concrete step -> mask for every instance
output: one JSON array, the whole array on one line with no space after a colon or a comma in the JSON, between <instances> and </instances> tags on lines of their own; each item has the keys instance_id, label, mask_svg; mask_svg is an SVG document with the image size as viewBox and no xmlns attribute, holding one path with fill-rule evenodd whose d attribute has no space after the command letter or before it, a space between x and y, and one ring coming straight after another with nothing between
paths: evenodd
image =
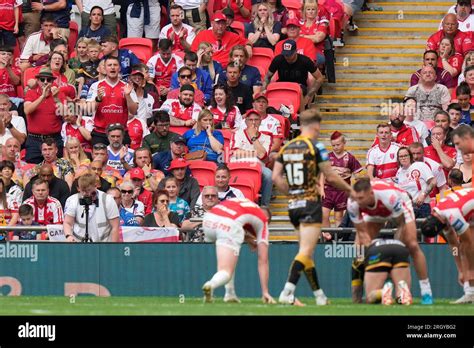
<instances>
[{"instance_id":1,"label":"concrete step","mask_svg":"<svg viewBox=\"0 0 474 348\"><path fill-rule=\"evenodd\" d=\"M406 36L421 35L428 37L437 31L437 26L425 27L420 25L415 27L401 27L399 23L398 26L394 24L392 28L386 25L378 27L373 25L369 25L365 27L359 27L357 34L370 35L380 35L384 33L389 33L390 35L394 35L402 37Z\"/></svg>"},{"instance_id":2,"label":"concrete step","mask_svg":"<svg viewBox=\"0 0 474 348\"><path fill-rule=\"evenodd\" d=\"M336 84L328 84L328 87L332 86L341 87L386 87L386 86L403 88L404 87L409 88L409 79L378 80L374 79L375 80L369 80L365 81L361 79L360 80L354 79L355 80L349 79L336 80ZM340 80L348 80L347 82L343 82Z\"/></svg>"},{"instance_id":3,"label":"concrete step","mask_svg":"<svg viewBox=\"0 0 474 348\"><path fill-rule=\"evenodd\" d=\"M336 100L340 101L358 103L364 103L366 102L382 104L383 103L389 103L389 99L398 99L404 95L402 94L384 95L376 96L372 95L346 94L330 94L317 96L316 104L320 103L320 100L332 101L336 101Z\"/></svg>"},{"instance_id":4,"label":"concrete step","mask_svg":"<svg viewBox=\"0 0 474 348\"><path fill-rule=\"evenodd\" d=\"M367 96L367 94L374 96L380 96L382 97L386 95L398 94L402 96L407 91L408 87L341 87L336 84L334 85L330 84L325 88L325 92L337 95L340 94L345 94L349 93L355 95Z\"/></svg>"},{"instance_id":5,"label":"concrete step","mask_svg":"<svg viewBox=\"0 0 474 348\"><path fill-rule=\"evenodd\" d=\"M373 12L396 11L402 10L405 11L421 11L419 10L428 11L443 11L447 12L450 7L455 3L451 2L422 2L424 1L416 2L404 2L390 1L386 2L368 3L368 7L374 9L378 9L382 8L384 11L375 11Z\"/></svg>"},{"instance_id":6,"label":"concrete step","mask_svg":"<svg viewBox=\"0 0 474 348\"><path fill-rule=\"evenodd\" d=\"M439 29L440 19L385 19L373 18L363 21L364 25L360 26L358 30L371 27L376 28L381 28L385 27L390 28L419 28L429 28L435 32Z\"/></svg>"},{"instance_id":7,"label":"concrete step","mask_svg":"<svg viewBox=\"0 0 474 348\"><path fill-rule=\"evenodd\" d=\"M365 21L372 19L391 19L396 20L419 19L436 19L440 21L445 15L447 11L437 11L409 10L400 9L393 11L388 10L380 11L366 11L360 12L354 16L356 21Z\"/></svg>"},{"instance_id":8,"label":"concrete step","mask_svg":"<svg viewBox=\"0 0 474 348\"><path fill-rule=\"evenodd\" d=\"M326 113L332 117L338 117L336 116L342 117L352 114L358 119L362 119L366 118L369 119L373 119L375 116L366 115L361 113L374 112L381 115L381 106L367 107L337 107L339 108L333 107L327 107L322 104L316 105L322 113ZM353 118L353 116L350 117Z\"/></svg>"},{"instance_id":9,"label":"concrete step","mask_svg":"<svg viewBox=\"0 0 474 348\"><path fill-rule=\"evenodd\" d=\"M413 71L417 70L422 65L421 61L409 60L411 61L400 61L392 60L388 58L384 61L370 61L366 58L344 57L345 58L339 57L341 58L337 59L335 64L338 68L335 70L339 70L339 67L357 67L360 69L362 66L362 70L368 69L373 70L377 70L379 73L383 73L383 69L397 69L395 68L404 69L413 69Z\"/></svg>"},{"instance_id":10,"label":"concrete step","mask_svg":"<svg viewBox=\"0 0 474 348\"><path fill-rule=\"evenodd\" d=\"M425 49L425 44L418 44L414 45L408 44L404 45L404 44L395 45L369 44L365 45L361 44L346 44L343 48L337 51L337 56L343 56L349 53L379 53L381 52L393 54L405 54L409 53L413 54L422 55Z\"/></svg>"},{"instance_id":11,"label":"concrete step","mask_svg":"<svg viewBox=\"0 0 474 348\"><path fill-rule=\"evenodd\" d=\"M387 116L381 114L380 110L378 111L339 111L335 112L333 111L329 112L325 111L321 111L321 115L326 119L338 118L336 120L340 120L346 117L352 120L378 120L382 121L383 120L387 120Z\"/></svg>"},{"instance_id":12,"label":"concrete step","mask_svg":"<svg viewBox=\"0 0 474 348\"><path fill-rule=\"evenodd\" d=\"M412 45L417 44L422 45L426 45L427 40L431 34L427 33L423 33L422 35L417 35L397 36L389 34L385 35L380 35L380 33L375 35L367 35L360 33L353 35L349 34L345 36L345 44L359 44L363 45L368 44L378 45L393 44L404 45L402 44ZM344 49L342 48L336 48L336 52L341 49Z\"/></svg>"},{"instance_id":13,"label":"concrete step","mask_svg":"<svg viewBox=\"0 0 474 348\"><path fill-rule=\"evenodd\" d=\"M378 53L350 53L342 52L337 54L336 58L336 62L344 63L349 65L353 62L373 63L384 62L382 63L391 62L395 62L412 63L414 62L419 63L419 58L422 57L423 52L409 53L395 53L381 52L379 49Z\"/></svg>"},{"instance_id":14,"label":"concrete step","mask_svg":"<svg viewBox=\"0 0 474 348\"><path fill-rule=\"evenodd\" d=\"M381 74L375 75L373 70L362 70L362 67L358 70L354 69L344 69L341 67L336 73L336 80L338 84L342 80L348 78L357 80L358 79L363 80L369 77L377 78L379 77L383 78L388 75L391 78L396 78L400 80L410 81L411 76L415 70L395 70L387 69L381 70Z\"/></svg>"}]
</instances>

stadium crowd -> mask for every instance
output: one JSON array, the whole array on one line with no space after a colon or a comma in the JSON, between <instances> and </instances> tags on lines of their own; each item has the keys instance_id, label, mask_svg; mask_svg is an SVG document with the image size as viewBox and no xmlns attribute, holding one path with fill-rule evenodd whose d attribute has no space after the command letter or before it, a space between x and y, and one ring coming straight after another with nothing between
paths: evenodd
<instances>
[{"instance_id":1,"label":"stadium crowd","mask_svg":"<svg viewBox=\"0 0 474 348\"><path fill-rule=\"evenodd\" d=\"M42 2L7 2L0 18L0 142L2 146L0 208L3 225L24 224L32 214L34 224L62 224L66 218L68 197L81 191L80 178L87 174L95 178L95 188L113 197L118 209L120 226L178 227L191 230L197 226L192 218L201 217L221 200L243 196L268 207L272 197L272 168L284 143L291 138L290 123L298 123L298 113L312 105L326 75L327 52L333 49L332 40L342 45L343 29L357 30L351 16L364 5L356 1L346 3L333 0L297 2L274 0L201 1L196 0L121 2L120 23L116 20L114 3L107 1L75 0L81 15L82 29L71 18L72 1L51 0ZM389 123L377 125L377 137L367 155L368 177L393 180L409 192L415 204L417 217L428 217L434 197L448 188L451 176L462 174L463 187L472 181L472 156L456 151L450 133L457 127L471 127L474 91L471 27L465 24L473 15L466 16L466 0L459 0L454 12L446 15L438 31L428 41L422 68L413 74L406 96L389 114ZM347 182L363 169L356 158L345 150L346 138L337 131L331 137L330 163ZM340 192L322 179L325 226L329 224L329 211L336 210L336 223L342 222L348 194ZM40 239L45 235L18 232L18 239ZM190 240L202 240L202 236L190 234L182 237Z\"/></svg>"}]
</instances>

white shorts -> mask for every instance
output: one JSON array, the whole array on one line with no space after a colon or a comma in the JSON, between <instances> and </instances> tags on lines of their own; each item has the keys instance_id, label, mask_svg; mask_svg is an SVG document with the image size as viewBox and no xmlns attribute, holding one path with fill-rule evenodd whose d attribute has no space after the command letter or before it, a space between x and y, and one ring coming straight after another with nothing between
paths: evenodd
<instances>
[{"instance_id":1,"label":"white shorts","mask_svg":"<svg viewBox=\"0 0 474 348\"><path fill-rule=\"evenodd\" d=\"M205 237L205 242L215 242L215 244L227 247L233 250L238 255L245 236L245 232L241 225L235 222L234 220L210 213L205 213L203 220L203 230Z\"/></svg>"},{"instance_id":2,"label":"white shorts","mask_svg":"<svg viewBox=\"0 0 474 348\"><path fill-rule=\"evenodd\" d=\"M405 223L415 222L415 216L412 202L408 194L404 193L402 194L403 200L402 206L403 214L405 219ZM386 218L388 217L375 216L372 216L365 214L363 216L364 223L365 222L383 223L393 217Z\"/></svg>"},{"instance_id":3,"label":"white shorts","mask_svg":"<svg viewBox=\"0 0 474 348\"><path fill-rule=\"evenodd\" d=\"M150 6L150 24L144 26L144 12L142 8L139 18L131 18L130 14L133 4L130 4L127 10L127 37L143 37L143 32L145 32L145 37L151 39L158 39L160 32L161 6Z\"/></svg>"}]
</instances>

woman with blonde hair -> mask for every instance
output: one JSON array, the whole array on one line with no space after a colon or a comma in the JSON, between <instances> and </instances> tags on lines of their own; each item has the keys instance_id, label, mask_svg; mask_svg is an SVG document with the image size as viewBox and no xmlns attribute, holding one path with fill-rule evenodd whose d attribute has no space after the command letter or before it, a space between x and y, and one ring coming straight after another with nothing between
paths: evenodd
<instances>
[{"instance_id":1,"label":"woman with blonde hair","mask_svg":"<svg viewBox=\"0 0 474 348\"><path fill-rule=\"evenodd\" d=\"M193 128L182 135L186 141L186 145L188 146L189 152L193 152L203 150L206 152L206 160L217 162L219 155L223 152L224 139L222 133L214 128L213 114L209 110L205 109L199 113L197 121Z\"/></svg>"},{"instance_id":2,"label":"woman with blonde hair","mask_svg":"<svg viewBox=\"0 0 474 348\"><path fill-rule=\"evenodd\" d=\"M213 49L211 44L208 42L201 42L198 47L197 55L198 59L197 67L198 67L208 72L214 84L219 80L219 76L223 76L224 70L222 66L219 62L212 60Z\"/></svg>"},{"instance_id":3,"label":"woman with blonde hair","mask_svg":"<svg viewBox=\"0 0 474 348\"><path fill-rule=\"evenodd\" d=\"M253 21L250 25L248 29L248 39L253 47L262 47L274 49L274 47L280 38L281 32L282 27L281 22L275 21L270 7L267 3L261 3L257 5L255 17Z\"/></svg>"},{"instance_id":4,"label":"woman with blonde hair","mask_svg":"<svg viewBox=\"0 0 474 348\"><path fill-rule=\"evenodd\" d=\"M468 51L465 55L461 70L461 73L459 74L458 81L458 85L462 84L460 83L464 81L465 81L465 77L464 72L467 67L474 65L474 51Z\"/></svg>"},{"instance_id":5,"label":"woman with blonde hair","mask_svg":"<svg viewBox=\"0 0 474 348\"><path fill-rule=\"evenodd\" d=\"M300 32L300 36L309 39L314 43L317 53L317 64L324 64L325 59L324 56L324 42L329 32L329 14L325 8L321 6L320 7L316 1L310 0L305 3L303 11L304 23L301 27Z\"/></svg>"},{"instance_id":6,"label":"woman with blonde hair","mask_svg":"<svg viewBox=\"0 0 474 348\"><path fill-rule=\"evenodd\" d=\"M83 174L85 170L89 168L90 161L83 149L78 138L74 137L68 137L64 149L63 158L70 162L74 169L75 177L77 178Z\"/></svg>"}]
</instances>

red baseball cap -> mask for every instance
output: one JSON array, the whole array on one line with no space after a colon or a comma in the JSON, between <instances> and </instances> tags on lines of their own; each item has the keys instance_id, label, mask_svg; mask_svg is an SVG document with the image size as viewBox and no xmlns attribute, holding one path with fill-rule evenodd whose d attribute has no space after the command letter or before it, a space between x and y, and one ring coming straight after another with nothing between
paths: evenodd
<instances>
[{"instance_id":1,"label":"red baseball cap","mask_svg":"<svg viewBox=\"0 0 474 348\"><path fill-rule=\"evenodd\" d=\"M296 27L301 27L301 25L300 21L296 18L292 18L288 20L287 19L286 26L287 27L291 25L298 26Z\"/></svg>"},{"instance_id":2,"label":"red baseball cap","mask_svg":"<svg viewBox=\"0 0 474 348\"><path fill-rule=\"evenodd\" d=\"M184 158L178 158L173 160L172 160L170 165L168 169L168 171L170 171L174 169L182 168L186 168L189 165Z\"/></svg>"},{"instance_id":3,"label":"red baseball cap","mask_svg":"<svg viewBox=\"0 0 474 348\"><path fill-rule=\"evenodd\" d=\"M143 76L144 76L143 72L139 70L133 70L131 73L131 75L134 75L139 74Z\"/></svg>"},{"instance_id":4,"label":"red baseball cap","mask_svg":"<svg viewBox=\"0 0 474 348\"><path fill-rule=\"evenodd\" d=\"M266 94L260 92L256 94L254 100L255 101L261 98L263 98L267 100L268 103L268 96L267 98Z\"/></svg>"},{"instance_id":5,"label":"red baseball cap","mask_svg":"<svg viewBox=\"0 0 474 348\"><path fill-rule=\"evenodd\" d=\"M215 12L213 21L215 22L222 21L220 20L226 21L227 19L227 18L224 13L223 13L220 11L216 12Z\"/></svg>"},{"instance_id":6,"label":"red baseball cap","mask_svg":"<svg viewBox=\"0 0 474 348\"><path fill-rule=\"evenodd\" d=\"M137 167L138 168L134 168L129 171L130 175L130 179L138 179L143 180L145 179L145 175L143 170L142 169Z\"/></svg>"},{"instance_id":7,"label":"red baseball cap","mask_svg":"<svg viewBox=\"0 0 474 348\"><path fill-rule=\"evenodd\" d=\"M244 115L244 118L248 117L251 114L256 114L260 116L260 113L254 109L252 109L248 110Z\"/></svg>"}]
</instances>

